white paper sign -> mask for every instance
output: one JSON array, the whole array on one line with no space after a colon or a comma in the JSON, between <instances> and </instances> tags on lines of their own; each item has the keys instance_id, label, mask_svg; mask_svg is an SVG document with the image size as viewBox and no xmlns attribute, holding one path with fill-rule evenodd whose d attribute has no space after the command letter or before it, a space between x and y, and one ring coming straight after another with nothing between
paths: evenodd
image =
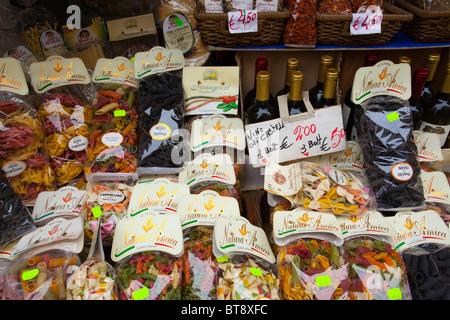
<instances>
[{"instance_id":1,"label":"white paper sign","mask_svg":"<svg viewBox=\"0 0 450 320\"><path fill-rule=\"evenodd\" d=\"M352 15L353 17L352 22L350 25L350 35L363 35L381 33L381 27L383 18L383 14L380 12L371 13L364 12L366 13L353 13Z\"/></svg>"},{"instance_id":2,"label":"white paper sign","mask_svg":"<svg viewBox=\"0 0 450 320\"><path fill-rule=\"evenodd\" d=\"M253 167L263 167L269 161L280 163L312 156L340 151L346 148L345 132L343 126L341 105L316 110L313 117L304 120L291 122L285 122L280 118L268 121L247 125L245 127L250 162Z\"/></svg>"},{"instance_id":3,"label":"white paper sign","mask_svg":"<svg viewBox=\"0 0 450 320\"><path fill-rule=\"evenodd\" d=\"M249 33L258 31L257 11L253 10L242 10L236 11L228 12L228 29L231 34L238 33Z\"/></svg>"}]
</instances>

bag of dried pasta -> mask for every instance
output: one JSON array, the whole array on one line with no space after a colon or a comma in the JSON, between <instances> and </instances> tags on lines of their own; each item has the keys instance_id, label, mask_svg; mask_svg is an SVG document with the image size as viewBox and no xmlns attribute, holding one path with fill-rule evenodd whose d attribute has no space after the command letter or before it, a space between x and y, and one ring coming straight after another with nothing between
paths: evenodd
<instances>
[{"instance_id":1,"label":"bag of dried pasta","mask_svg":"<svg viewBox=\"0 0 450 320\"><path fill-rule=\"evenodd\" d=\"M20 197L24 201L30 201L35 199L40 192L55 189L55 179L53 171L50 166L50 162L43 150L43 134L42 127L32 103L27 95L28 91L27 84L23 73L17 75L17 71L22 69L16 59L9 58L1 59L0 64L4 65L3 73L4 81L15 78L16 80L9 85L0 87L0 165L14 190Z\"/></svg>"},{"instance_id":2,"label":"bag of dried pasta","mask_svg":"<svg viewBox=\"0 0 450 320\"><path fill-rule=\"evenodd\" d=\"M51 162L51 166L55 173L58 187L73 185L81 188L84 184L84 163L86 162L90 120L91 112L89 104L91 94L90 77L81 60L77 58L67 59L57 56L52 56L44 62L32 64L30 68L33 87L36 93L35 105L38 117L42 123L44 136L44 149ZM48 74L42 79L41 74Z\"/></svg>"},{"instance_id":3,"label":"bag of dried pasta","mask_svg":"<svg viewBox=\"0 0 450 320\"><path fill-rule=\"evenodd\" d=\"M350 0L322 0L319 5L318 8L318 12L324 14L350 14L352 13L352 9Z\"/></svg>"},{"instance_id":4,"label":"bag of dried pasta","mask_svg":"<svg viewBox=\"0 0 450 320\"><path fill-rule=\"evenodd\" d=\"M99 59L93 74L96 92L92 104L91 113L92 123L87 151L88 158L84 168L87 180L135 180L139 177L136 172L138 151L138 136L137 83L130 73L133 68L133 64L127 58L119 57L115 59Z\"/></svg>"},{"instance_id":5,"label":"bag of dried pasta","mask_svg":"<svg viewBox=\"0 0 450 320\"><path fill-rule=\"evenodd\" d=\"M275 241L280 247L277 259L281 296L287 300L343 300L348 298L348 268L342 254L341 241L338 234L339 226L335 216L318 212L296 209L291 211L277 211L274 215L274 233Z\"/></svg>"},{"instance_id":6,"label":"bag of dried pasta","mask_svg":"<svg viewBox=\"0 0 450 320\"><path fill-rule=\"evenodd\" d=\"M261 299L280 300L279 289L279 280L276 275L276 259L271 249L265 233L263 229L250 224L248 220L242 217L220 217L216 219L214 227L214 233L213 252L219 262L219 269L217 277L217 300L256 300ZM243 243L251 245L242 245Z\"/></svg>"}]
</instances>

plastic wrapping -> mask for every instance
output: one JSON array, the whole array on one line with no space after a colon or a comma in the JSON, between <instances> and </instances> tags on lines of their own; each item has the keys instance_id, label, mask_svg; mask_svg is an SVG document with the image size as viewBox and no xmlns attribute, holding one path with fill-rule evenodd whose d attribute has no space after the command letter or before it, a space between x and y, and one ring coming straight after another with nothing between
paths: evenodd
<instances>
[{"instance_id":1,"label":"plastic wrapping","mask_svg":"<svg viewBox=\"0 0 450 320\"><path fill-rule=\"evenodd\" d=\"M21 256L15 259L13 264L9 267L6 273L7 281L7 300L66 300L67 295L66 288L67 279L73 271L73 267L80 264L80 260L77 255L61 250L49 250L33 256Z\"/></svg>"},{"instance_id":2,"label":"plastic wrapping","mask_svg":"<svg viewBox=\"0 0 450 320\"><path fill-rule=\"evenodd\" d=\"M318 8L318 12L322 14L352 14L352 10L351 1L349 0L322 0L319 4Z\"/></svg>"},{"instance_id":3,"label":"plastic wrapping","mask_svg":"<svg viewBox=\"0 0 450 320\"><path fill-rule=\"evenodd\" d=\"M290 16L286 24L283 35L283 43L286 45L305 45L312 46L316 44L317 39L316 16L317 7L316 0L302 0L298 1L294 0L288 0L286 3L286 7L290 12Z\"/></svg>"},{"instance_id":4,"label":"plastic wrapping","mask_svg":"<svg viewBox=\"0 0 450 320\"><path fill-rule=\"evenodd\" d=\"M1 246L22 236L36 229L30 212L15 192L9 183L5 175L4 171L0 170L0 246Z\"/></svg>"},{"instance_id":5,"label":"plastic wrapping","mask_svg":"<svg viewBox=\"0 0 450 320\"><path fill-rule=\"evenodd\" d=\"M117 282L119 293L119 300L181 300L182 264L181 257L175 257L167 253L155 251L138 253L124 260L116 269L117 273Z\"/></svg>"},{"instance_id":6,"label":"plastic wrapping","mask_svg":"<svg viewBox=\"0 0 450 320\"><path fill-rule=\"evenodd\" d=\"M377 202L377 210L388 211L400 208L419 208L423 206L425 201L420 176L420 167L417 157L417 147L413 140L413 120L409 105L406 101L390 96L377 96L368 99L355 107L355 125L358 136L358 141L363 151L365 172Z\"/></svg>"},{"instance_id":7,"label":"plastic wrapping","mask_svg":"<svg viewBox=\"0 0 450 320\"><path fill-rule=\"evenodd\" d=\"M381 9L383 6L383 0L351 0L352 4L352 9L353 13L358 13L365 12L368 8L370 6L379 6Z\"/></svg>"},{"instance_id":8,"label":"plastic wrapping","mask_svg":"<svg viewBox=\"0 0 450 320\"><path fill-rule=\"evenodd\" d=\"M213 230L211 227L203 226L197 226L184 230L184 252L182 258L183 277L181 300L216 300L216 284L218 268L218 264L216 259L212 252Z\"/></svg>"},{"instance_id":9,"label":"plastic wrapping","mask_svg":"<svg viewBox=\"0 0 450 320\"><path fill-rule=\"evenodd\" d=\"M450 10L450 4L445 0L412 0L411 3L415 5L419 8L425 10L430 10L434 11L441 10Z\"/></svg>"},{"instance_id":10,"label":"plastic wrapping","mask_svg":"<svg viewBox=\"0 0 450 320\"><path fill-rule=\"evenodd\" d=\"M115 180L121 179L125 180L130 175L137 179L136 169L137 167L138 145L138 137L137 132L138 128L137 101L137 90L127 86L105 84L99 88L92 103L92 124L87 151L88 156L85 165L84 170L87 180L95 179L100 180L110 179Z\"/></svg>"},{"instance_id":11,"label":"plastic wrapping","mask_svg":"<svg viewBox=\"0 0 450 320\"><path fill-rule=\"evenodd\" d=\"M399 253L392 248L391 244L381 239L377 239L365 236L359 236L344 241L343 247L344 251L344 258L349 264L349 298L352 300L411 300L412 298L406 271L404 263Z\"/></svg>"},{"instance_id":12,"label":"plastic wrapping","mask_svg":"<svg viewBox=\"0 0 450 320\"><path fill-rule=\"evenodd\" d=\"M334 300L347 299L348 293L348 267L343 258L341 248L328 240L316 238L301 238L281 247L278 256L278 271L280 282L280 287L282 298L288 300Z\"/></svg>"},{"instance_id":13,"label":"plastic wrapping","mask_svg":"<svg viewBox=\"0 0 450 320\"><path fill-rule=\"evenodd\" d=\"M82 213L85 225L85 241L93 240L92 239L99 220L99 218L92 209L99 207L101 211L101 238L104 246L111 246L116 225L119 220L126 217L128 206L130 199L133 186L127 183L114 181L108 182L96 182L90 181L87 183L86 190L87 200L83 208Z\"/></svg>"},{"instance_id":14,"label":"plastic wrapping","mask_svg":"<svg viewBox=\"0 0 450 320\"><path fill-rule=\"evenodd\" d=\"M45 135L44 148L51 161L51 165L56 175L57 183L59 187L70 184L78 187L84 183L84 164L87 159L87 154L86 150L88 141L91 108L85 101L89 99L90 93L86 87L74 85L76 86L59 87L39 96L40 100L36 106L38 110L38 116L42 123Z\"/></svg>"},{"instance_id":15,"label":"plastic wrapping","mask_svg":"<svg viewBox=\"0 0 450 320\"><path fill-rule=\"evenodd\" d=\"M180 171L183 165L183 148L184 142L179 131L183 128L184 122L184 101L182 83L182 72L178 70L153 74L141 80L139 84L139 129L140 135L138 159L138 171L139 175L146 174L157 174L176 173Z\"/></svg>"},{"instance_id":16,"label":"plastic wrapping","mask_svg":"<svg viewBox=\"0 0 450 320\"><path fill-rule=\"evenodd\" d=\"M426 245L422 245L408 249L402 252L402 257L405 264L413 300L450 300L450 246L431 244Z\"/></svg>"},{"instance_id":17,"label":"plastic wrapping","mask_svg":"<svg viewBox=\"0 0 450 320\"><path fill-rule=\"evenodd\" d=\"M43 133L41 123L37 118L36 111L30 102L23 97L7 93L0 93L0 165L7 174L6 174L13 189L20 197L24 201L34 200L40 192L54 190L56 185L54 173L50 165L50 162L43 149Z\"/></svg>"},{"instance_id":18,"label":"plastic wrapping","mask_svg":"<svg viewBox=\"0 0 450 320\"><path fill-rule=\"evenodd\" d=\"M334 168L310 162L301 162L302 174L302 186L299 193L295 198L299 197L299 201L305 208L318 211L331 212L335 214L344 214L357 215L369 210L374 210L376 206L369 184L364 174L350 169L342 168Z\"/></svg>"},{"instance_id":19,"label":"plastic wrapping","mask_svg":"<svg viewBox=\"0 0 450 320\"><path fill-rule=\"evenodd\" d=\"M219 268L217 284L217 300L256 300L261 299L280 300L279 291L279 281L272 269L272 265L249 255L234 255L230 260L219 263Z\"/></svg>"}]
</instances>

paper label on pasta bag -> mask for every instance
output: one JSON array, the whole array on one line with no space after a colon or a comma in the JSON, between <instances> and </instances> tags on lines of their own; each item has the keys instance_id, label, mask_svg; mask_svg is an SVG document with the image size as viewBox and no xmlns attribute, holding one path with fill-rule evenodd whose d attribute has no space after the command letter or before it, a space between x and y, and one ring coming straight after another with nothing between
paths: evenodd
<instances>
[{"instance_id":1,"label":"paper label on pasta bag","mask_svg":"<svg viewBox=\"0 0 450 320\"><path fill-rule=\"evenodd\" d=\"M146 211L153 211L165 213L176 213L178 210L179 201L186 195L190 194L189 187L184 183L174 182L164 178L160 178L148 183L136 184L133 189L127 213L127 217L134 217L139 215Z\"/></svg>"},{"instance_id":2,"label":"paper label on pasta bag","mask_svg":"<svg viewBox=\"0 0 450 320\"><path fill-rule=\"evenodd\" d=\"M182 254L184 246L182 230L180 220L177 215L166 215L153 211L148 211L145 213L136 217L118 220L116 227L111 250L111 259L116 262L136 253L152 250L166 252L174 256L178 256Z\"/></svg>"},{"instance_id":3,"label":"paper label on pasta bag","mask_svg":"<svg viewBox=\"0 0 450 320\"><path fill-rule=\"evenodd\" d=\"M359 68L355 75L353 83L352 97L351 98L353 103L360 104L371 97L382 95L388 95L398 97L404 100L408 100L411 95L411 68L409 64L395 64L388 60L383 60L372 66Z\"/></svg>"},{"instance_id":4,"label":"paper label on pasta bag","mask_svg":"<svg viewBox=\"0 0 450 320\"><path fill-rule=\"evenodd\" d=\"M360 172L365 172L363 167L364 163L364 158L362 150L358 143L354 141L347 141L345 150L324 155L321 156L321 164L326 165L330 167L347 168Z\"/></svg>"},{"instance_id":5,"label":"paper label on pasta bag","mask_svg":"<svg viewBox=\"0 0 450 320\"><path fill-rule=\"evenodd\" d=\"M364 235L369 236L371 235L381 237L386 237L388 238L394 235L394 231L391 226L386 219L380 212L376 211L368 211L356 216L337 216L337 219L340 226L341 237L346 238L356 236Z\"/></svg>"},{"instance_id":6,"label":"paper label on pasta bag","mask_svg":"<svg viewBox=\"0 0 450 320\"><path fill-rule=\"evenodd\" d=\"M104 22L101 17L98 17L91 19L92 23L88 27L80 29L70 29L65 24L62 28L64 42L67 48L71 50L78 48L86 47L98 41L104 41L106 38L106 27Z\"/></svg>"},{"instance_id":7,"label":"paper label on pasta bag","mask_svg":"<svg viewBox=\"0 0 450 320\"><path fill-rule=\"evenodd\" d=\"M233 162L228 154L222 154L214 155L207 153L198 155L193 161L186 163L183 169L179 174L178 182L185 183L190 187L192 187L199 183L206 181L215 181L231 185L236 184L236 177Z\"/></svg>"},{"instance_id":8,"label":"paper label on pasta bag","mask_svg":"<svg viewBox=\"0 0 450 320\"><path fill-rule=\"evenodd\" d=\"M61 35L57 31L53 30L47 30L42 32L39 38L42 50L42 54L47 57L54 55L63 55L66 53L67 49L64 44L64 41Z\"/></svg>"},{"instance_id":9,"label":"paper label on pasta bag","mask_svg":"<svg viewBox=\"0 0 450 320\"><path fill-rule=\"evenodd\" d=\"M135 88L138 86L138 82L135 77L134 70L134 63L128 59L124 57L117 57L113 59L109 59L103 58L98 59L94 70L92 79L94 83L98 83L126 85Z\"/></svg>"},{"instance_id":10,"label":"paper label on pasta bag","mask_svg":"<svg viewBox=\"0 0 450 320\"><path fill-rule=\"evenodd\" d=\"M2 166L2 169L5 173L6 177L10 178L13 177L20 175L27 167L26 163L22 161L19 160L15 161L14 160L6 163Z\"/></svg>"},{"instance_id":11,"label":"paper label on pasta bag","mask_svg":"<svg viewBox=\"0 0 450 320\"><path fill-rule=\"evenodd\" d=\"M442 203L450 205L450 201L449 197L450 189L449 183L446 175L444 172L438 171L428 172L421 170L421 178L426 202L431 202Z\"/></svg>"},{"instance_id":12,"label":"paper label on pasta bag","mask_svg":"<svg viewBox=\"0 0 450 320\"><path fill-rule=\"evenodd\" d=\"M197 119L193 121L191 129L191 150L194 152L198 152L209 147L227 147L239 150L244 150L246 145L244 126L242 120L238 118L228 118L222 115L218 114L216 115L212 115L205 119Z\"/></svg>"},{"instance_id":13,"label":"paper label on pasta bag","mask_svg":"<svg viewBox=\"0 0 450 320\"><path fill-rule=\"evenodd\" d=\"M165 17L162 23L162 28L165 45L170 49L179 49L184 54L188 52L192 47L194 43L194 37L192 27L188 19L182 14L178 12L175 12L170 14Z\"/></svg>"},{"instance_id":14,"label":"paper label on pasta bag","mask_svg":"<svg viewBox=\"0 0 450 320\"><path fill-rule=\"evenodd\" d=\"M30 69L32 86L36 93L41 94L55 88L68 85L87 84L91 83L91 78L83 62L80 58L73 58L67 59L60 56L51 56L45 61L31 64Z\"/></svg>"},{"instance_id":15,"label":"paper label on pasta bag","mask_svg":"<svg viewBox=\"0 0 450 320\"><path fill-rule=\"evenodd\" d=\"M110 41L118 41L138 37L157 33L155 20L152 12L148 14L141 15L106 21L107 25Z\"/></svg>"},{"instance_id":16,"label":"paper label on pasta bag","mask_svg":"<svg viewBox=\"0 0 450 320\"><path fill-rule=\"evenodd\" d=\"M422 130L414 130L413 133L414 141L417 147L418 153L418 158L420 162L442 161L444 158L441 148L439 135L435 133L420 131Z\"/></svg>"},{"instance_id":17,"label":"paper label on pasta bag","mask_svg":"<svg viewBox=\"0 0 450 320\"><path fill-rule=\"evenodd\" d=\"M289 239L293 237L310 236L321 233L333 237L336 241L340 241L340 227L335 215L313 211L303 210L298 208L291 211L277 211L274 213L273 222L274 238L277 245L283 245L286 243L285 239Z\"/></svg>"},{"instance_id":18,"label":"paper label on pasta bag","mask_svg":"<svg viewBox=\"0 0 450 320\"><path fill-rule=\"evenodd\" d=\"M441 244L446 246L450 245L450 242L448 238L449 229L438 213L432 210L428 210L419 212L405 211L398 212L395 216L387 218L395 232L393 237L395 246L395 250L401 252L409 248L422 244L430 243L437 244Z\"/></svg>"},{"instance_id":19,"label":"paper label on pasta bag","mask_svg":"<svg viewBox=\"0 0 450 320\"><path fill-rule=\"evenodd\" d=\"M297 194L300 190L302 185L301 174L301 167L300 163L295 163L288 165L280 165L274 162L268 162L265 168L264 177L264 189L269 192L275 194L282 196L291 196Z\"/></svg>"},{"instance_id":20,"label":"paper label on pasta bag","mask_svg":"<svg viewBox=\"0 0 450 320\"><path fill-rule=\"evenodd\" d=\"M73 187L64 187L56 191L42 191L38 196L32 213L32 217L35 222L40 222L57 217L62 216L79 217L81 214L81 210L87 199L86 192L85 190L79 190Z\"/></svg>"},{"instance_id":21,"label":"paper label on pasta bag","mask_svg":"<svg viewBox=\"0 0 450 320\"><path fill-rule=\"evenodd\" d=\"M214 226L213 243L213 252L216 257L221 257L225 255L230 257L236 254L252 254L271 263L275 263L276 259L273 253L266 234L264 230L251 224L248 220L243 217L230 218L226 217L218 217L215 222Z\"/></svg>"},{"instance_id":22,"label":"paper label on pasta bag","mask_svg":"<svg viewBox=\"0 0 450 320\"><path fill-rule=\"evenodd\" d=\"M135 75L136 79L141 79L152 74L168 71L178 70L183 68L185 64L184 54L178 49L172 49L172 50L159 46L155 46L150 50L146 52L137 52L134 59Z\"/></svg>"},{"instance_id":23,"label":"paper label on pasta bag","mask_svg":"<svg viewBox=\"0 0 450 320\"><path fill-rule=\"evenodd\" d=\"M81 217L77 217L72 219L65 219L60 217L56 217L43 226L36 229L20 238L11 255L17 255L37 247L41 247L48 244L64 240L74 240L78 239L80 235L84 234L84 225Z\"/></svg>"},{"instance_id":24,"label":"paper label on pasta bag","mask_svg":"<svg viewBox=\"0 0 450 320\"><path fill-rule=\"evenodd\" d=\"M185 94L185 101L186 115L225 114L238 115L239 87L239 67L183 67L183 87Z\"/></svg>"},{"instance_id":25,"label":"paper label on pasta bag","mask_svg":"<svg viewBox=\"0 0 450 320\"><path fill-rule=\"evenodd\" d=\"M223 197L214 191L207 190L202 192L199 194L193 194L187 195L181 199L179 206L178 214L180 218L183 230L195 226L214 226L215 220L219 217L223 216L230 217L236 217L240 216L240 211L238 201L232 197Z\"/></svg>"},{"instance_id":26,"label":"paper label on pasta bag","mask_svg":"<svg viewBox=\"0 0 450 320\"><path fill-rule=\"evenodd\" d=\"M27 84L26 79L21 66L18 60L14 58L6 57L8 58L0 58L0 92L9 92L21 95L28 95L28 88Z\"/></svg>"}]
</instances>

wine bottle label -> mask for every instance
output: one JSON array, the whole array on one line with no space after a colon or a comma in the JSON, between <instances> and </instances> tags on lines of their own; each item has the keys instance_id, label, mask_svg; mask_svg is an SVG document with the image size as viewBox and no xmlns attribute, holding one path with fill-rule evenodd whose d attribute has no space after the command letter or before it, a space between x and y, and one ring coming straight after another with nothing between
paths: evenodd
<instances>
[{"instance_id":1,"label":"wine bottle label","mask_svg":"<svg viewBox=\"0 0 450 320\"><path fill-rule=\"evenodd\" d=\"M421 125L419 129L425 132L429 132L438 134L440 139L441 147L443 147L447 139L448 135L450 131L450 125L438 125L427 123L429 122L422 121Z\"/></svg>"}]
</instances>

